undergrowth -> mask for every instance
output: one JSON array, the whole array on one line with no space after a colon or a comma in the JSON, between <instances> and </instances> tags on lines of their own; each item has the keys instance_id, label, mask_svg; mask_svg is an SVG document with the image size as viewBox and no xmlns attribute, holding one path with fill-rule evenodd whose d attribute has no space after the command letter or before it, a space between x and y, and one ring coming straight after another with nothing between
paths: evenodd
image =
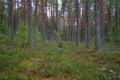
<instances>
[{"instance_id":1,"label":"undergrowth","mask_svg":"<svg viewBox=\"0 0 120 80\"><path fill-rule=\"evenodd\" d=\"M30 49L26 47L19 46L15 43L12 42L12 43L8 40L5 39L8 37L4 37L1 43L0 48L0 80L119 80L120 78L120 51L102 51L101 53L97 53L94 49L85 49L84 46L85 44L83 43L82 42L80 47L77 47L74 43L68 42L50 43L51 42L44 44L45 43L40 43L34 44L34 48L32 49Z\"/></svg>"}]
</instances>

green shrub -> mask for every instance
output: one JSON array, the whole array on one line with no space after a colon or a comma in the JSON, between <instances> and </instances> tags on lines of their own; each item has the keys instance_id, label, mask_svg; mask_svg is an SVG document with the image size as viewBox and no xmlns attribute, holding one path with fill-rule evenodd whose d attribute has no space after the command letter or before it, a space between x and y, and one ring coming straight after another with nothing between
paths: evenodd
<instances>
[{"instance_id":1,"label":"green shrub","mask_svg":"<svg viewBox=\"0 0 120 80\"><path fill-rule=\"evenodd\" d=\"M7 26L5 26L1 23L3 22L0 22L0 34L8 34L9 32Z\"/></svg>"},{"instance_id":2,"label":"green shrub","mask_svg":"<svg viewBox=\"0 0 120 80\"><path fill-rule=\"evenodd\" d=\"M0 72L4 70L9 64L10 57L8 56L0 56Z\"/></svg>"},{"instance_id":3,"label":"green shrub","mask_svg":"<svg viewBox=\"0 0 120 80\"><path fill-rule=\"evenodd\" d=\"M8 42L8 40L9 40L7 35L3 34L0 33L0 43L2 44Z\"/></svg>"},{"instance_id":4,"label":"green shrub","mask_svg":"<svg viewBox=\"0 0 120 80\"><path fill-rule=\"evenodd\" d=\"M17 42L22 43L22 46L26 45L24 44L28 42L28 28L26 24L22 24L16 34L16 40L14 41L19 41Z\"/></svg>"},{"instance_id":5,"label":"green shrub","mask_svg":"<svg viewBox=\"0 0 120 80\"><path fill-rule=\"evenodd\" d=\"M0 72L0 80L16 80L17 78L16 74L10 71L6 71L8 72Z\"/></svg>"}]
</instances>

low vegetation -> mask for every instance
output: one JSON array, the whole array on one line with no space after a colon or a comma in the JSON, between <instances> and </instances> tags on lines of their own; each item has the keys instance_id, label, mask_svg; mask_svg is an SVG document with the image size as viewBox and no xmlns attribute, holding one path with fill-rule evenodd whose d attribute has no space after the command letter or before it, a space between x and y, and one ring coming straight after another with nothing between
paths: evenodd
<instances>
[{"instance_id":1,"label":"low vegetation","mask_svg":"<svg viewBox=\"0 0 120 80\"><path fill-rule=\"evenodd\" d=\"M45 44L43 43L38 43L34 44L34 48L30 49L26 47L23 47L16 42L12 43L6 38L8 37L2 37L2 39L0 43L0 80L119 80L120 78L120 51L118 50L105 50L100 53L98 53L93 49L86 49L84 45L86 45L83 43L82 42L80 47L77 47L74 43L68 42L61 42L57 43L49 42Z\"/></svg>"}]
</instances>

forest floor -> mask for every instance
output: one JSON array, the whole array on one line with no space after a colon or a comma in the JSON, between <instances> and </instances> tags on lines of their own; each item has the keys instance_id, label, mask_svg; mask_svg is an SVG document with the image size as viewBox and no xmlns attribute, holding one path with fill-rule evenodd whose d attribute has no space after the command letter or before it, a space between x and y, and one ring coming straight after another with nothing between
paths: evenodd
<instances>
[{"instance_id":1,"label":"forest floor","mask_svg":"<svg viewBox=\"0 0 120 80\"><path fill-rule=\"evenodd\" d=\"M93 49L87 49L86 50L84 42L83 44L82 42L80 47L78 47L73 43L69 42L51 43L50 42L45 44L43 43L38 43L34 45L34 48L30 49L26 47L23 47L16 43L11 43L10 41L6 41L4 40L0 42L0 80L120 80L120 51L118 50L104 50L100 53L98 53Z\"/></svg>"}]
</instances>

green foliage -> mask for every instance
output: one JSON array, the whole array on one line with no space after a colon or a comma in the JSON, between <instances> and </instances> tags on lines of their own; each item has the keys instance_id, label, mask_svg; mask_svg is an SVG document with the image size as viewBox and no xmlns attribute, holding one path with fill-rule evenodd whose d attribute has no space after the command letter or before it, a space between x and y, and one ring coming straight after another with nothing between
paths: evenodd
<instances>
[{"instance_id":1,"label":"green foliage","mask_svg":"<svg viewBox=\"0 0 120 80\"><path fill-rule=\"evenodd\" d=\"M115 27L114 26L110 26L109 30L108 31L108 40L112 42L119 42L120 40L120 32L116 33L118 32L115 32ZM112 23L112 25L113 25L113 24Z\"/></svg>"},{"instance_id":2,"label":"green foliage","mask_svg":"<svg viewBox=\"0 0 120 80\"><path fill-rule=\"evenodd\" d=\"M31 62L26 60L27 61L23 61L19 64L19 68L23 70L24 71L29 71L33 69L34 67L34 66Z\"/></svg>"},{"instance_id":3,"label":"green foliage","mask_svg":"<svg viewBox=\"0 0 120 80\"><path fill-rule=\"evenodd\" d=\"M5 71L7 72L4 71L2 72L0 72L0 80L16 80L17 78L16 74L10 71Z\"/></svg>"},{"instance_id":4,"label":"green foliage","mask_svg":"<svg viewBox=\"0 0 120 80\"><path fill-rule=\"evenodd\" d=\"M65 49L61 48L56 48L52 49L49 53L50 54L67 54L68 53Z\"/></svg>"},{"instance_id":5,"label":"green foliage","mask_svg":"<svg viewBox=\"0 0 120 80\"><path fill-rule=\"evenodd\" d=\"M7 26L4 26L2 22L0 22L0 34L8 34L9 32Z\"/></svg>"},{"instance_id":6,"label":"green foliage","mask_svg":"<svg viewBox=\"0 0 120 80\"><path fill-rule=\"evenodd\" d=\"M63 46L63 42L61 41L58 42L58 47L61 48L65 47Z\"/></svg>"},{"instance_id":7,"label":"green foliage","mask_svg":"<svg viewBox=\"0 0 120 80\"><path fill-rule=\"evenodd\" d=\"M6 38L5 41L2 42L0 46L0 80L24 80L31 80L31 79L35 80L39 79L58 80L64 79L65 80L108 80L110 76L112 80L113 79L119 79L118 77L120 73L119 70L120 55L120 51L104 51L99 54L97 53L93 50L84 48L84 43L81 43L81 47L79 49L74 43L68 42L63 42L61 41L57 43L48 43L44 44L44 43L35 44L35 47L32 49L27 48L23 48L19 46L16 46L16 43L12 44L6 44ZM114 76L118 76L116 78L108 71L112 70L117 74ZM103 68L103 67L107 69L106 71L102 71L99 69Z\"/></svg>"},{"instance_id":8,"label":"green foliage","mask_svg":"<svg viewBox=\"0 0 120 80\"><path fill-rule=\"evenodd\" d=\"M8 66L9 64L9 58L10 60L9 56L0 56L0 72L4 70L5 70L5 66Z\"/></svg>"},{"instance_id":9,"label":"green foliage","mask_svg":"<svg viewBox=\"0 0 120 80\"><path fill-rule=\"evenodd\" d=\"M28 26L26 24L22 24L18 30L16 34L16 41L20 43L22 43L23 46L26 45L24 44L28 42Z\"/></svg>"},{"instance_id":10,"label":"green foliage","mask_svg":"<svg viewBox=\"0 0 120 80\"><path fill-rule=\"evenodd\" d=\"M9 39L7 35L6 37L6 34L1 34L0 32L0 42L1 44L4 43L8 42Z\"/></svg>"}]
</instances>

